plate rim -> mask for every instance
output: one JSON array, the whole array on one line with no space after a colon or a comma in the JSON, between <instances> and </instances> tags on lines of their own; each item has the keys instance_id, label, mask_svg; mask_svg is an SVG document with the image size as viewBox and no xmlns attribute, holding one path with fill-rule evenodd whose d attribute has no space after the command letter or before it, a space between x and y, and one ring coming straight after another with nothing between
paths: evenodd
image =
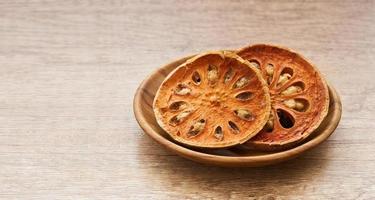
<instances>
[{"instance_id":1,"label":"plate rim","mask_svg":"<svg viewBox=\"0 0 375 200\"><path fill-rule=\"evenodd\" d=\"M245 156L231 156L217 155L196 151L180 145L169 140L161 135L151 127L146 120L142 110L141 98L144 88L153 77L157 76L160 71L184 61L192 57L193 56L186 56L171 62L158 68L141 82L135 93L133 101L133 110L136 120L145 133L155 140L160 144L170 151L190 160L206 164L230 167L250 167L261 166L278 163L295 157L325 141L334 131L337 127L341 118L342 112L342 106L340 98L337 92L330 83L326 80L330 93L335 101L330 102L330 106L333 106L333 122L328 123L325 129L319 135L304 143L293 148L278 152L271 152L270 154Z\"/></svg>"}]
</instances>

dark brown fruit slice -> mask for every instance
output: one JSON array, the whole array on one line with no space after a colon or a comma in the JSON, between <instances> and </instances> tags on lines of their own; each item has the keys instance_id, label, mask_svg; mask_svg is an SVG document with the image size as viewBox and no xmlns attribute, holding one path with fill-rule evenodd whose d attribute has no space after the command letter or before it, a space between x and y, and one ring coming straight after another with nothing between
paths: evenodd
<instances>
[{"instance_id":1,"label":"dark brown fruit slice","mask_svg":"<svg viewBox=\"0 0 375 200\"><path fill-rule=\"evenodd\" d=\"M276 46L259 44L244 48L237 52L238 55L247 60L254 66L258 66L262 72L263 78L268 82L271 99L271 111L269 119L262 131L246 143L244 144L249 147L261 150L279 150L291 147L302 141L310 135L320 124L327 114L328 110L329 100L328 89L324 79L315 67L300 55L288 49Z\"/></svg>"},{"instance_id":2,"label":"dark brown fruit slice","mask_svg":"<svg viewBox=\"0 0 375 200\"><path fill-rule=\"evenodd\" d=\"M265 81L261 76L260 71L238 56L232 53L223 51L211 52L199 55L189 60L170 73L161 85L155 97L153 106L155 115L158 123L173 139L184 144L195 147L218 148L231 146L245 142L261 130L267 121L270 111L270 98L268 88Z\"/></svg>"}]
</instances>

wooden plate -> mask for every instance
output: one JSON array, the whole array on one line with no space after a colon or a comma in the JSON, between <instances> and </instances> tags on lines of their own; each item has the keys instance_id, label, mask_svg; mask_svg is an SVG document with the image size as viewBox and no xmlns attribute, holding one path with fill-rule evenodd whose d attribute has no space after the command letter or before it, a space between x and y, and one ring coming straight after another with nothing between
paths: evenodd
<instances>
[{"instance_id":1,"label":"wooden plate","mask_svg":"<svg viewBox=\"0 0 375 200\"><path fill-rule=\"evenodd\" d=\"M202 163L213 165L232 167L250 167L263 166L278 163L293 158L314 147L326 140L335 130L341 118L342 108L340 99L337 93L333 87L329 85L330 101L329 113L318 129L303 143L296 147L291 149L279 152L261 152L242 150L238 148L222 149L214 150L190 149L174 142L158 125L155 119L152 107L154 96L159 86L166 76L175 68L193 56L189 56L178 60L164 66L159 69L142 82L137 90L134 98L133 107L135 116L140 126L146 133L163 146L169 150L183 157Z\"/></svg>"}]
</instances>

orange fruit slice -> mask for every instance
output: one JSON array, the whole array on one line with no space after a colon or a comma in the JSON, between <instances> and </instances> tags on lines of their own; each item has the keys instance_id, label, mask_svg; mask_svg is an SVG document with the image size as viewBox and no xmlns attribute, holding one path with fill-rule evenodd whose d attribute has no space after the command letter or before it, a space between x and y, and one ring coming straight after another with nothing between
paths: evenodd
<instances>
[{"instance_id":1,"label":"orange fruit slice","mask_svg":"<svg viewBox=\"0 0 375 200\"><path fill-rule=\"evenodd\" d=\"M155 116L158 123L173 139L188 146L210 148L216 148L227 147L243 143L252 137L260 131L267 121L270 111L270 98L268 88L265 81L261 76L260 71L238 56L232 53L223 51L205 53L194 57L185 62L170 73L162 83L156 94L153 105Z\"/></svg>"},{"instance_id":2,"label":"orange fruit slice","mask_svg":"<svg viewBox=\"0 0 375 200\"><path fill-rule=\"evenodd\" d=\"M238 55L247 60L254 66L258 67L261 71L263 77L267 82L271 98L271 111L269 119L262 131L244 145L253 148L263 150L278 150L287 148L299 143L309 136L320 124L327 114L329 103L329 98L328 89L324 79L315 67L299 54L288 49L276 46L259 44L247 47L242 49L237 52Z\"/></svg>"}]
</instances>

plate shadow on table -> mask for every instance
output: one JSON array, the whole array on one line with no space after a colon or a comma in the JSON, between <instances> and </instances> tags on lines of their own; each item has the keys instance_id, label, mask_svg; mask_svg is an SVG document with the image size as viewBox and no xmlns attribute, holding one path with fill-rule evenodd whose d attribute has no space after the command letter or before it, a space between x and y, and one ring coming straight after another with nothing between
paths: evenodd
<instances>
[{"instance_id":1,"label":"plate shadow on table","mask_svg":"<svg viewBox=\"0 0 375 200\"><path fill-rule=\"evenodd\" d=\"M145 133L141 133L137 151L138 163L142 167L146 176L150 176L161 187L168 187L176 192L195 191L203 194L212 192L224 198L235 197L259 197L273 195L282 195L286 197L292 195L302 195L305 190L312 182L316 181L324 174L329 162L330 148L327 148L329 141L323 143L310 151L306 152L299 157L279 164L269 166L254 168L228 168L205 165L191 161L169 152L150 138Z\"/></svg>"}]
</instances>

